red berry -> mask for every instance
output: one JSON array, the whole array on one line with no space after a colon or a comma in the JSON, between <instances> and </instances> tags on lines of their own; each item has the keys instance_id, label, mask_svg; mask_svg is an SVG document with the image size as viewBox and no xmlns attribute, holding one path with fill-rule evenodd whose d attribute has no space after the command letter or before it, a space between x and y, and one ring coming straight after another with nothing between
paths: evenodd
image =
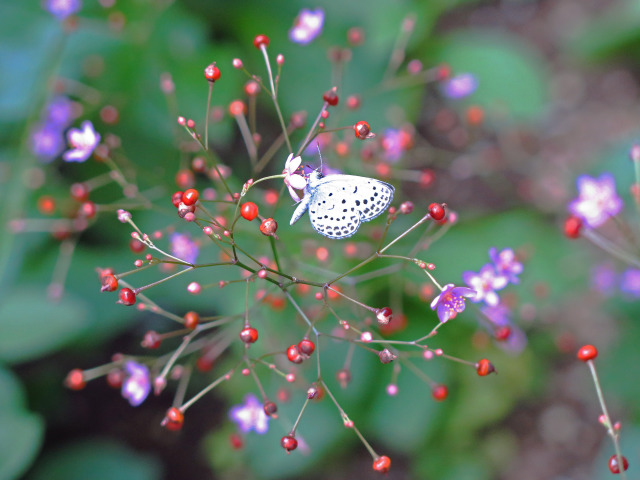
<instances>
[{"instance_id":1,"label":"red berry","mask_svg":"<svg viewBox=\"0 0 640 480\"><path fill-rule=\"evenodd\" d=\"M566 237L571 239L575 239L579 237L582 226L582 221L579 217L571 216L565 220L564 227L564 233Z\"/></svg>"},{"instance_id":2,"label":"red berry","mask_svg":"<svg viewBox=\"0 0 640 480\"><path fill-rule=\"evenodd\" d=\"M182 199L182 203L183 203L188 206L190 206L194 205L198 201L199 195L198 191L195 189L187 189L183 194Z\"/></svg>"},{"instance_id":3,"label":"red berry","mask_svg":"<svg viewBox=\"0 0 640 480\"><path fill-rule=\"evenodd\" d=\"M125 375L123 371L117 368L110 370L106 377L107 383L110 387L116 389L120 389L122 385Z\"/></svg>"},{"instance_id":4,"label":"red berry","mask_svg":"<svg viewBox=\"0 0 640 480\"><path fill-rule=\"evenodd\" d=\"M118 282L115 276L111 274L103 275L101 279L102 285L101 291L103 292L108 291L106 292L111 292L117 290L118 286Z\"/></svg>"},{"instance_id":5,"label":"red berry","mask_svg":"<svg viewBox=\"0 0 640 480\"><path fill-rule=\"evenodd\" d=\"M128 306L134 305L136 302L136 296L134 292L129 288L124 288L120 289L119 296L119 302L125 305Z\"/></svg>"},{"instance_id":6,"label":"red berry","mask_svg":"<svg viewBox=\"0 0 640 480\"><path fill-rule=\"evenodd\" d=\"M314 342L306 338L302 340L301 340L298 345L298 350L305 355L309 356L313 353L315 349L315 345Z\"/></svg>"},{"instance_id":7,"label":"red berry","mask_svg":"<svg viewBox=\"0 0 640 480\"><path fill-rule=\"evenodd\" d=\"M263 406L263 407L265 414L271 417L274 417L278 409L276 404L274 402L270 401L266 401Z\"/></svg>"},{"instance_id":8,"label":"red berry","mask_svg":"<svg viewBox=\"0 0 640 480\"><path fill-rule=\"evenodd\" d=\"M236 433L234 433L230 435L229 440L231 445L233 449L238 450L242 448L243 448L244 444L242 437Z\"/></svg>"},{"instance_id":9,"label":"red berry","mask_svg":"<svg viewBox=\"0 0 640 480\"><path fill-rule=\"evenodd\" d=\"M443 401L447 398L448 394L448 390L446 386L444 385L436 385L432 390L432 394L433 398L437 401Z\"/></svg>"},{"instance_id":10,"label":"red berry","mask_svg":"<svg viewBox=\"0 0 640 480\"><path fill-rule=\"evenodd\" d=\"M291 435L287 435L282 437L281 442L282 447L289 453L297 448L298 444L297 440Z\"/></svg>"},{"instance_id":11,"label":"red berry","mask_svg":"<svg viewBox=\"0 0 640 480\"><path fill-rule=\"evenodd\" d=\"M254 343L257 341L258 337L258 333L257 329L254 328L249 326L245 326L240 333L240 337L243 342L247 344Z\"/></svg>"},{"instance_id":12,"label":"red berry","mask_svg":"<svg viewBox=\"0 0 640 480\"><path fill-rule=\"evenodd\" d=\"M192 330L196 328L198 326L199 322L199 314L193 311L188 311L184 316L184 323L185 327Z\"/></svg>"},{"instance_id":13,"label":"red berry","mask_svg":"<svg viewBox=\"0 0 640 480\"><path fill-rule=\"evenodd\" d=\"M335 106L339 103L339 98L334 89L328 91L323 94L323 100L329 104L331 106Z\"/></svg>"},{"instance_id":14,"label":"red berry","mask_svg":"<svg viewBox=\"0 0 640 480\"><path fill-rule=\"evenodd\" d=\"M301 355L297 345L291 345L287 350L287 358L292 362L298 364L302 363L304 359L302 355Z\"/></svg>"},{"instance_id":15,"label":"red berry","mask_svg":"<svg viewBox=\"0 0 640 480\"><path fill-rule=\"evenodd\" d=\"M219 69L215 64L215 62L207 66L204 70L204 75L207 80L212 83L219 79L221 74Z\"/></svg>"},{"instance_id":16,"label":"red berry","mask_svg":"<svg viewBox=\"0 0 640 480\"><path fill-rule=\"evenodd\" d=\"M376 458L373 462L373 467L374 471L376 471L380 473L386 473L388 472L390 468L391 462L390 458L386 456L381 456Z\"/></svg>"},{"instance_id":17,"label":"red berry","mask_svg":"<svg viewBox=\"0 0 640 480\"><path fill-rule=\"evenodd\" d=\"M49 215L53 214L56 208L56 203L55 198L49 195L43 195L38 199L37 204L38 210L44 215Z\"/></svg>"},{"instance_id":18,"label":"red berry","mask_svg":"<svg viewBox=\"0 0 640 480\"><path fill-rule=\"evenodd\" d=\"M619 464L618 460L618 456L614 454L610 458L608 462L609 470L614 474L619 474L620 472ZM627 459L623 456L622 455L623 471L627 471L629 464Z\"/></svg>"},{"instance_id":19,"label":"red berry","mask_svg":"<svg viewBox=\"0 0 640 480\"><path fill-rule=\"evenodd\" d=\"M264 45L266 48L269 44L270 40L268 36L260 34L255 37L253 41L254 46L259 49Z\"/></svg>"},{"instance_id":20,"label":"red berry","mask_svg":"<svg viewBox=\"0 0 640 480\"><path fill-rule=\"evenodd\" d=\"M184 415L177 407L172 407L167 411L166 415L162 421L161 425L169 430L173 431L177 431L181 429L183 425L184 421Z\"/></svg>"},{"instance_id":21,"label":"red berry","mask_svg":"<svg viewBox=\"0 0 640 480\"><path fill-rule=\"evenodd\" d=\"M264 220L263 220L259 228L261 233L266 236L273 236L277 229L277 222L272 218L268 218Z\"/></svg>"},{"instance_id":22,"label":"red berry","mask_svg":"<svg viewBox=\"0 0 640 480\"><path fill-rule=\"evenodd\" d=\"M182 201L183 193L182 191L177 191L172 195L172 199L171 200L174 206L177 208Z\"/></svg>"},{"instance_id":23,"label":"red berry","mask_svg":"<svg viewBox=\"0 0 640 480\"><path fill-rule=\"evenodd\" d=\"M389 323L393 317L393 313L391 309L388 307L384 307L380 309L377 309L376 313L376 317L378 321L378 324L382 326L390 324Z\"/></svg>"},{"instance_id":24,"label":"red berry","mask_svg":"<svg viewBox=\"0 0 640 480\"><path fill-rule=\"evenodd\" d=\"M84 372L80 369L72 369L67 375L64 382L65 386L70 389L75 390L81 390L86 386L86 382L84 378Z\"/></svg>"},{"instance_id":25,"label":"red berry","mask_svg":"<svg viewBox=\"0 0 640 480\"><path fill-rule=\"evenodd\" d=\"M254 220L258 215L258 208L256 204L252 202L245 202L241 207L240 212L242 217L249 221Z\"/></svg>"},{"instance_id":26,"label":"red berry","mask_svg":"<svg viewBox=\"0 0 640 480\"><path fill-rule=\"evenodd\" d=\"M130 250L134 253L140 253L145 250L145 244L139 240L138 239L132 238L129 243Z\"/></svg>"},{"instance_id":27,"label":"red berry","mask_svg":"<svg viewBox=\"0 0 640 480\"><path fill-rule=\"evenodd\" d=\"M192 187L194 184L194 175L192 171L188 169L184 169L178 171L175 178L176 183L179 188L186 189Z\"/></svg>"},{"instance_id":28,"label":"red berry","mask_svg":"<svg viewBox=\"0 0 640 480\"><path fill-rule=\"evenodd\" d=\"M495 338L499 341L505 341L510 337L511 333L512 332L510 327L506 326L504 326L497 328L494 332Z\"/></svg>"},{"instance_id":29,"label":"red berry","mask_svg":"<svg viewBox=\"0 0 640 480\"><path fill-rule=\"evenodd\" d=\"M160 347L162 340L161 336L157 332L152 330L145 333L141 345L144 348L152 349L156 349Z\"/></svg>"},{"instance_id":30,"label":"red berry","mask_svg":"<svg viewBox=\"0 0 640 480\"><path fill-rule=\"evenodd\" d=\"M78 202L86 202L89 198L89 191L87 186L83 183L75 183L71 185L70 192L72 198Z\"/></svg>"},{"instance_id":31,"label":"red berry","mask_svg":"<svg viewBox=\"0 0 640 480\"><path fill-rule=\"evenodd\" d=\"M444 207L440 204L436 203L433 203L429 205L429 213L432 218L437 221L441 220L443 219L445 215L445 211Z\"/></svg>"},{"instance_id":32,"label":"red berry","mask_svg":"<svg viewBox=\"0 0 640 480\"><path fill-rule=\"evenodd\" d=\"M243 115L246 111L246 106L244 102L240 100L235 100L230 103L229 108L229 113L233 116L238 116Z\"/></svg>"},{"instance_id":33,"label":"red berry","mask_svg":"<svg viewBox=\"0 0 640 480\"><path fill-rule=\"evenodd\" d=\"M81 206L79 212L83 217L88 218L92 218L95 216L97 209L95 203L91 201L85 201Z\"/></svg>"},{"instance_id":34,"label":"red berry","mask_svg":"<svg viewBox=\"0 0 640 480\"><path fill-rule=\"evenodd\" d=\"M354 126L354 130L356 138L363 140L368 138L368 137L371 132L369 124L365 121L358 121Z\"/></svg>"},{"instance_id":35,"label":"red berry","mask_svg":"<svg viewBox=\"0 0 640 480\"><path fill-rule=\"evenodd\" d=\"M482 359L475 365L478 376L485 376L496 371L493 365L489 360L485 359Z\"/></svg>"},{"instance_id":36,"label":"red berry","mask_svg":"<svg viewBox=\"0 0 640 480\"><path fill-rule=\"evenodd\" d=\"M598 354L596 347L592 345L583 345L579 350L577 354L577 358L583 362L587 362L588 360L592 360L596 358Z\"/></svg>"}]
</instances>

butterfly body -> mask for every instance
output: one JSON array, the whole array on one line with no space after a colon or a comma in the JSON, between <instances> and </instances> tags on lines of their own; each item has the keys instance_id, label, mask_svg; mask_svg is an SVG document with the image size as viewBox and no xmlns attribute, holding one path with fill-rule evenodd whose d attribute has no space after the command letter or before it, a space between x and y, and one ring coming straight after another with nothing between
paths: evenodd
<instances>
[{"instance_id":1,"label":"butterfly body","mask_svg":"<svg viewBox=\"0 0 640 480\"><path fill-rule=\"evenodd\" d=\"M309 175L303 198L293 214L290 222L292 226L308 210L312 226L320 234L333 239L341 239L351 237L358 229L361 223L374 219L386 210L392 201L394 193L394 186L372 178L340 174L323 177L319 172L315 171Z\"/></svg>"}]
</instances>

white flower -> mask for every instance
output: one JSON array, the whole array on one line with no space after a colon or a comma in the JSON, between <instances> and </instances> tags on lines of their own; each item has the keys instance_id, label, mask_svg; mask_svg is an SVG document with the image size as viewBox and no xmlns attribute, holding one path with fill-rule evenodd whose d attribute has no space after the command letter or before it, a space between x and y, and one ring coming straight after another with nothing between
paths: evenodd
<instances>
[{"instance_id":1,"label":"white flower","mask_svg":"<svg viewBox=\"0 0 640 480\"><path fill-rule=\"evenodd\" d=\"M301 200L295 189L301 190L305 188L307 184L307 180L304 176L295 173L301 163L301 156L294 157L292 152L288 157L283 172L285 175L284 182L287 187L292 198L297 202Z\"/></svg>"},{"instance_id":2,"label":"white flower","mask_svg":"<svg viewBox=\"0 0 640 480\"><path fill-rule=\"evenodd\" d=\"M95 131L91 121L84 121L81 126L82 130L73 128L68 131L67 135L67 139L72 149L67 151L63 155L63 160L70 162L83 162L87 160L99 143L101 139L100 135Z\"/></svg>"},{"instance_id":3,"label":"white flower","mask_svg":"<svg viewBox=\"0 0 640 480\"><path fill-rule=\"evenodd\" d=\"M289 31L289 37L291 41L300 44L308 44L321 33L324 21L324 11L320 8L313 11L306 9L302 9L294 21L294 25Z\"/></svg>"}]
</instances>

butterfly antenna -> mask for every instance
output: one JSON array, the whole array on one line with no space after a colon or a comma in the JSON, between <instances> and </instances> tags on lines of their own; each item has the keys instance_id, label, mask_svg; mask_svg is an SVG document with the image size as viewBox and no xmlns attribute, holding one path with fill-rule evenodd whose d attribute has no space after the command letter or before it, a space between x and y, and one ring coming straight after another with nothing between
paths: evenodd
<instances>
[{"instance_id":1,"label":"butterfly antenna","mask_svg":"<svg viewBox=\"0 0 640 480\"><path fill-rule=\"evenodd\" d=\"M320 141L316 140L316 144L320 159L321 163L320 168L320 173L322 173L323 169L323 161L319 144L319 142Z\"/></svg>"}]
</instances>

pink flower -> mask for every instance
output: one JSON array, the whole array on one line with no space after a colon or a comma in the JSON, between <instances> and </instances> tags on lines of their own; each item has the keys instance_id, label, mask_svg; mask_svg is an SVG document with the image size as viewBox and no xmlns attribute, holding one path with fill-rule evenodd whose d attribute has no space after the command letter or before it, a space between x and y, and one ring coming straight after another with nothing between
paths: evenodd
<instances>
[{"instance_id":1,"label":"pink flower","mask_svg":"<svg viewBox=\"0 0 640 480\"><path fill-rule=\"evenodd\" d=\"M63 155L63 160L70 162L83 162L87 160L99 143L101 139L100 135L95 131L91 122L89 121L85 121L81 124L82 130L72 128L67 133L67 138L72 149L67 151Z\"/></svg>"},{"instance_id":2,"label":"pink flower","mask_svg":"<svg viewBox=\"0 0 640 480\"><path fill-rule=\"evenodd\" d=\"M267 433L269 417L265 413L264 408L255 395L250 394L244 397L244 403L231 408L229 415L232 420L237 423L241 431L246 433L253 430L260 434Z\"/></svg>"},{"instance_id":3,"label":"pink flower","mask_svg":"<svg viewBox=\"0 0 640 480\"><path fill-rule=\"evenodd\" d=\"M298 170L301 163L301 156L294 157L292 152L288 157L283 172L285 175L284 182L287 186L290 194L294 201L299 202L301 200L295 189L301 190L305 188L307 184L307 180L302 175L294 173Z\"/></svg>"},{"instance_id":4,"label":"pink flower","mask_svg":"<svg viewBox=\"0 0 640 480\"><path fill-rule=\"evenodd\" d=\"M487 305L492 306L496 306L499 302L499 298L496 291L504 288L508 283L508 279L506 276L498 275L493 265L487 263L478 273L469 271L463 272L462 277L464 282L470 287L474 289L476 293L475 297L472 301L477 303L484 300Z\"/></svg>"},{"instance_id":5,"label":"pink flower","mask_svg":"<svg viewBox=\"0 0 640 480\"><path fill-rule=\"evenodd\" d=\"M127 361L125 364L126 378L123 383L121 393L124 398L127 399L132 406L139 406L147 397L151 389L151 386L148 367L146 365L138 363L134 361Z\"/></svg>"},{"instance_id":6,"label":"pink flower","mask_svg":"<svg viewBox=\"0 0 640 480\"><path fill-rule=\"evenodd\" d=\"M306 45L316 38L322 31L324 20L324 11L320 8L313 11L306 9L302 9L294 21L294 25L289 31L289 37L292 42Z\"/></svg>"},{"instance_id":7,"label":"pink flower","mask_svg":"<svg viewBox=\"0 0 640 480\"><path fill-rule=\"evenodd\" d=\"M578 197L569 204L569 209L571 213L580 218L586 227L596 228L605 223L609 217L617 215L622 208L623 204L622 199L617 195L614 177L608 173L603 173L598 180L587 175L582 175L577 178L577 185L579 193Z\"/></svg>"},{"instance_id":8,"label":"pink flower","mask_svg":"<svg viewBox=\"0 0 640 480\"><path fill-rule=\"evenodd\" d=\"M455 287L454 284L447 284L436 298L431 302L431 309L437 311L438 319L443 323L454 317L465 309L465 297L473 297L477 294L473 289L462 287Z\"/></svg>"},{"instance_id":9,"label":"pink flower","mask_svg":"<svg viewBox=\"0 0 640 480\"><path fill-rule=\"evenodd\" d=\"M477 87L477 80L471 73L464 73L451 78L444 84L444 93L448 98L455 99L463 98L473 93Z\"/></svg>"}]
</instances>

